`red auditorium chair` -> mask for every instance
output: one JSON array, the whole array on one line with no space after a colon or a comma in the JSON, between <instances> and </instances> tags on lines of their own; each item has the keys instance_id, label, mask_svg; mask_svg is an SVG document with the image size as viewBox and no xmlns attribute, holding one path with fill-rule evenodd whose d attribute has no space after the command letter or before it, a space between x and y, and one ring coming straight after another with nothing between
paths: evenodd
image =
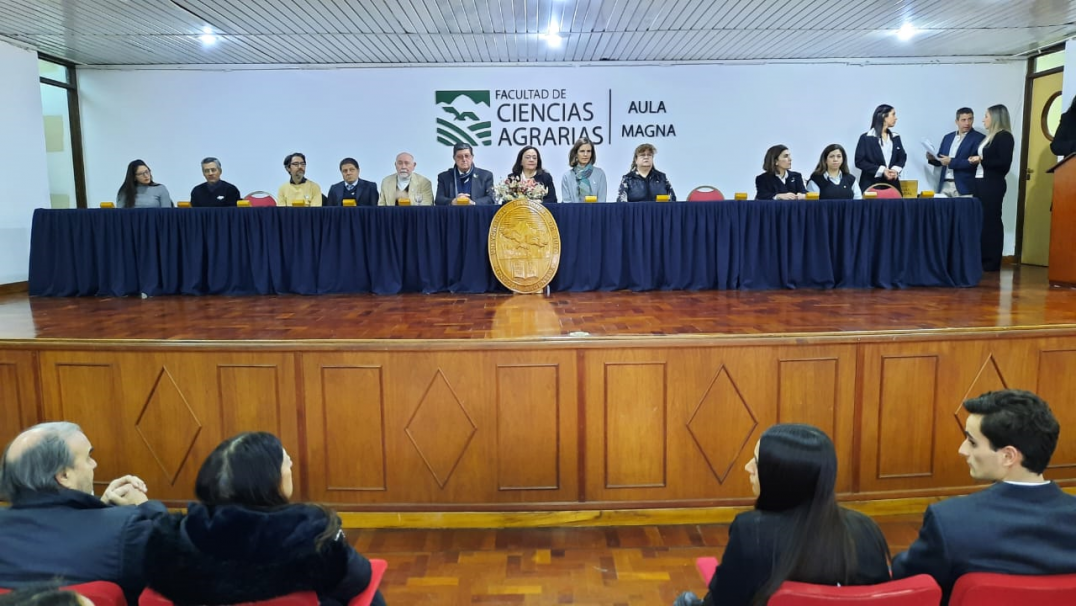
<instances>
[{"instance_id":1,"label":"red auditorium chair","mask_svg":"<svg viewBox=\"0 0 1076 606\"><path fill-rule=\"evenodd\" d=\"M687 198L688 201L723 201L725 198L720 190L715 187L706 185L697 187L690 192Z\"/></svg>"},{"instance_id":2,"label":"red auditorium chair","mask_svg":"<svg viewBox=\"0 0 1076 606\"><path fill-rule=\"evenodd\" d=\"M104 581L96 581L62 587L61 589L75 592L86 597L97 606L126 606L127 604L122 588L115 583ZM12 589L0 588L0 594L7 593Z\"/></svg>"},{"instance_id":3,"label":"red auditorium chair","mask_svg":"<svg viewBox=\"0 0 1076 606\"><path fill-rule=\"evenodd\" d=\"M940 604L942 591L930 575L917 575L909 578L874 585L838 587L786 581L768 601L768 606L837 606L841 605L884 606L936 606ZM720 563L715 557L705 557L696 559L696 567L707 586ZM1053 604L1036 604L1036 606L1053 606ZM949 606L958 606L954 601Z\"/></svg>"},{"instance_id":4,"label":"red auditorium chair","mask_svg":"<svg viewBox=\"0 0 1076 606\"><path fill-rule=\"evenodd\" d=\"M1076 574L1043 576L1022 576L992 573L970 573L961 576L956 582L949 602L950 606L1022 606L1026 605L1043 606L1070 606L1076 603Z\"/></svg>"},{"instance_id":5,"label":"red auditorium chair","mask_svg":"<svg viewBox=\"0 0 1076 606\"><path fill-rule=\"evenodd\" d=\"M263 206L276 206L276 199L268 192L259 190L248 194L243 198L249 201L252 207Z\"/></svg>"},{"instance_id":6,"label":"red auditorium chair","mask_svg":"<svg viewBox=\"0 0 1076 606\"><path fill-rule=\"evenodd\" d=\"M903 197L901 191L886 183L881 183L870 186L865 192L875 192L878 198L889 198L898 199Z\"/></svg>"},{"instance_id":7,"label":"red auditorium chair","mask_svg":"<svg viewBox=\"0 0 1076 606\"><path fill-rule=\"evenodd\" d=\"M351 600L348 606L370 606L388 566L387 561L380 559L370 559L372 572L369 585L363 592ZM263 601L246 603L249 605L266 606L317 606L319 602L315 592L300 592ZM139 597L139 606L172 606L172 602L150 588L146 588ZM122 601L115 606L124 606ZM101 603L94 600L96 606ZM122 599L122 590L119 595Z\"/></svg>"}]
</instances>

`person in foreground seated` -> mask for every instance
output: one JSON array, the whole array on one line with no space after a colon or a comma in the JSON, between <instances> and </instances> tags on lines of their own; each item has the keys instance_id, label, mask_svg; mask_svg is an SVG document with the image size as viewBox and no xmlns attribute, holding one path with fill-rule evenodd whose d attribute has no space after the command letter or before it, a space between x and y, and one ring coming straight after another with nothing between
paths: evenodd
<instances>
[{"instance_id":1,"label":"person in foreground seated","mask_svg":"<svg viewBox=\"0 0 1076 606\"><path fill-rule=\"evenodd\" d=\"M557 195L553 177L542 168L542 161L539 151L534 146L526 146L520 150L509 178L521 180L531 179L546 187L546 193L541 202L546 203L558 203Z\"/></svg>"},{"instance_id":2,"label":"person in foreground seated","mask_svg":"<svg viewBox=\"0 0 1076 606\"><path fill-rule=\"evenodd\" d=\"M897 121L896 111L891 105L883 104L877 107L872 116L871 128L865 133L861 135L857 143L854 160L856 167L861 170L859 184L862 192L876 184L887 184L900 191L899 176L908 159L899 135L892 130Z\"/></svg>"},{"instance_id":3,"label":"person in foreground seated","mask_svg":"<svg viewBox=\"0 0 1076 606\"><path fill-rule=\"evenodd\" d=\"M584 136L576 141L569 153L569 165L572 169L563 176L561 190L562 202L585 202L585 196L595 196L598 202L609 202L606 177L602 169L596 167L596 152L593 142Z\"/></svg>"},{"instance_id":4,"label":"person in foreground seated","mask_svg":"<svg viewBox=\"0 0 1076 606\"><path fill-rule=\"evenodd\" d=\"M964 107L957 110L956 119L956 130L944 136L938 149L938 157L933 156L930 152L926 152L928 164L942 168L937 191L948 197L970 196L977 167L968 161L971 156L976 154L980 144L986 136L973 129L974 113L970 108Z\"/></svg>"},{"instance_id":5,"label":"person in foreground seated","mask_svg":"<svg viewBox=\"0 0 1076 606\"><path fill-rule=\"evenodd\" d=\"M1055 484L1044 479L1043 474L1057 445L1060 428L1048 405L1032 392L1011 389L987 393L962 403L969 415L965 424L965 439L957 452L966 459L972 479L994 483L989 487L971 495L944 500L927 508L919 536L907 551L896 556L893 562L894 579L921 574L930 574L943 589L943 603L947 602L955 582L961 575L972 572L988 572L1021 575L1046 575L1076 573L1076 498L1065 493Z\"/></svg>"},{"instance_id":6,"label":"person in foreground seated","mask_svg":"<svg viewBox=\"0 0 1076 606\"><path fill-rule=\"evenodd\" d=\"M383 206L396 206L401 199L407 199L413 205L426 206L434 204L434 196L431 180L413 171L417 165L412 154L406 152L402 152L396 156L395 164L396 172L382 179L378 205Z\"/></svg>"},{"instance_id":7,"label":"person in foreground seated","mask_svg":"<svg viewBox=\"0 0 1076 606\"><path fill-rule=\"evenodd\" d=\"M666 175L654 168L654 157L656 153L656 147L649 143L643 143L636 147L629 172L622 177L618 190L617 202L655 201L658 195L668 195L670 201L676 201L675 193L671 184Z\"/></svg>"},{"instance_id":8,"label":"person in foreground seated","mask_svg":"<svg viewBox=\"0 0 1076 606\"><path fill-rule=\"evenodd\" d=\"M673 606L765 604L785 580L828 585L867 585L889 581L889 551L883 533L867 515L839 507L835 499L837 460L833 443L825 433L813 426L801 424L777 424L763 433L755 448L755 457L745 466L757 499L754 510L737 515L729 530L729 540L720 565L710 582L708 595L701 600L691 592L680 594Z\"/></svg>"},{"instance_id":9,"label":"person in foreground seated","mask_svg":"<svg viewBox=\"0 0 1076 606\"><path fill-rule=\"evenodd\" d=\"M222 169L220 161L214 157L206 157L201 164L202 172L206 181L194 187L190 193L192 207L234 207L241 196L239 190L233 185L221 179Z\"/></svg>"},{"instance_id":10,"label":"person in foreground seated","mask_svg":"<svg viewBox=\"0 0 1076 606\"><path fill-rule=\"evenodd\" d=\"M476 205L494 205L493 176L491 172L474 166L474 158L472 146L465 143L458 143L453 146L454 167L438 174L437 191L435 201L435 205L450 205L457 201L465 202Z\"/></svg>"},{"instance_id":11,"label":"person in foreground seated","mask_svg":"<svg viewBox=\"0 0 1076 606\"><path fill-rule=\"evenodd\" d=\"M120 208L158 208L174 206L166 186L153 182L151 169L139 158L129 163L124 181L117 193L116 206Z\"/></svg>"},{"instance_id":12,"label":"person in foreground seated","mask_svg":"<svg viewBox=\"0 0 1076 606\"><path fill-rule=\"evenodd\" d=\"M211 453L199 471L195 489L199 502L189 504L187 512L162 518L153 528L145 553L147 585L175 603L200 604L233 604L264 600L302 591L317 591L320 603L345 605L369 585L372 573L369 561L354 550L345 539L339 516L330 510L314 505L288 503L293 491L292 462L278 438L267 432L246 432L225 440ZM378 592L372 604L384 606L384 600Z\"/></svg>"},{"instance_id":13,"label":"person in foreground seated","mask_svg":"<svg viewBox=\"0 0 1076 606\"><path fill-rule=\"evenodd\" d=\"M340 163L339 168L344 181L331 185L326 202L326 206L342 206L344 199L354 199L357 206L377 206L378 196L376 183L360 179L360 168L357 161L352 158L344 158Z\"/></svg>"},{"instance_id":14,"label":"person in foreground seated","mask_svg":"<svg viewBox=\"0 0 1076 606\"><path fill-rule=\"evenodd\" d=\"M285 157L284 166L290 177L289 181L279 187L276 202L278 206L290 206L293 202L302 201L308 206L322 206L322 192L318 184L305 178L305 172L307 164L305 154L295 152Z\"/></svg>"},{"instance_id":15,"label":"person in foreground seated","mask_svg":"<svg viewBox=\"0 0 1076 606\"><path fill-rule=\"evenodd\" d=\"M756 189L756 200L789 200L804 199L807 190L801 174L790 170L792 164L790 152L787 146L778 144L769 148L765 154L763 166L764 172L756 177L755 181Z\"/></svg>"},{"instance_id":16,"label":"person in foreground seated","mask_svg":"<svg viewBox=\"0 0 1076 606\"><path fill-rule=\"evenodd\" d=\"M142 570L144 548L154 521L168 513L161 503L147 500L145 482L134 476L124 476L110 483L100 498L94 496L94 462L91 444L78 425L66 421L37 424L20 434L7 446L0 461L0 497L12 503L9 508L0 509L0 587L14 588L37 582L60 579L63 584L76 584L100 580L114 582L123 588L129 603L133 604L144 585Z\"/></svg>"},{"instance_id":17,"label":"person in foreground seated","mask_svg":"<svg viewBox=\"0 0 1076 606\"><path fill-rule=\"evenodd\" d=\"M850 172L847 161L847 156L843 147L838 144L830 144L823 149L818 163L807 184L807 192L819 193L819 199L861 199L862 195L855 178Z\"/></svg>"}]
</instances>

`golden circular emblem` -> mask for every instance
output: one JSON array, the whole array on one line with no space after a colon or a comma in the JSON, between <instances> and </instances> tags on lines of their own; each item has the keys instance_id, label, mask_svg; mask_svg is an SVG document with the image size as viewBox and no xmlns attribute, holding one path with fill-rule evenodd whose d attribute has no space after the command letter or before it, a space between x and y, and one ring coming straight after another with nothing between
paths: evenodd
<instances>
[{"instance_id":1,"label":"golden circular emblem","mask_svg":"<svg viewBox=\"0 0 1076 606\"><path fill-rule=\"evenodd\" d=\"M550 283L559 266L561 247L559 230L551 213L539 203L525 199L517 199L503 205L493 218L488 239L488 252L493 271L500 282L512 291L519 293L539 293Z\"/></svg>"}]
</instances>

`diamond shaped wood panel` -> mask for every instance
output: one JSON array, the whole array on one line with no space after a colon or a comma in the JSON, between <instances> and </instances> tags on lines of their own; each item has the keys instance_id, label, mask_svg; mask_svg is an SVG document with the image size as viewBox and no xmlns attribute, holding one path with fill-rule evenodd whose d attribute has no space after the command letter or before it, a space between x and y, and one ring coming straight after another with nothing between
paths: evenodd
<instances>
[{"instance_id":1,"label":"diamond shaped wood panel","mask_svg":"<svg viewBox=\"0 0 1076 606\"><path fill-rule=\"evenodd\" d=\"M449 384L442 371L438 369L406 427L406 433L439 486L444 488L467 448L477 429L466 409Z\"/></svg>"},{"instance_id":2,"label":"diamond shaped wood panel","mask_svg":"<svg viewBox=\"0 0 1076 606\"><path fill-rule=\"evenodd\" d=\"M135 429L171 484L175 484L176 479L183 468L202 428L201 424L167 368L162 367L135 424Z\"/></svg>"}]
</instances>

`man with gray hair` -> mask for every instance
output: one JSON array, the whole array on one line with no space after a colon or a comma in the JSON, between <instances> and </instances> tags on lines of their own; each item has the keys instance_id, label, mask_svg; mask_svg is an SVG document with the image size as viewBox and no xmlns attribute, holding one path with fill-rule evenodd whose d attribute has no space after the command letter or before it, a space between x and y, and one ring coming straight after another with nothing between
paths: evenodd
<instances>
[{"instance_id":1,"label":"man with gray hair","mask_svg":"<svg viewBox=\"0 0 1076 606\"><path fill-rule=\"evenodd\" d=\"M123 588L129 603L134 603L145 584L142 571L144 547L155 519L168 513L160 502L147 500L145 482L134 476L125 476L111 482L99 498L94 495L94 470L97 464L92 455L93 446L77 424L66 422L51 422L37 425L21 433L7 446L0 461L0 497L10 502L11 507L0 510L0 587L12 588L31 583L59 578L66 585L100 580L114 582Z\"/></svg>"},{"instance_id":2,"label":"man with gray hair","mask_svg":"<svg viewBox=\"0 0 1076 606\"><path fill-rule=\"evenodd\" d=\"M201 160L202 172L206 182L193 188L190 195L191 207L235 207L241 196L239 190L233 185L221 179L222 169L220 161L214 157L208 157Z\"/></svg>"}]
</instances>

